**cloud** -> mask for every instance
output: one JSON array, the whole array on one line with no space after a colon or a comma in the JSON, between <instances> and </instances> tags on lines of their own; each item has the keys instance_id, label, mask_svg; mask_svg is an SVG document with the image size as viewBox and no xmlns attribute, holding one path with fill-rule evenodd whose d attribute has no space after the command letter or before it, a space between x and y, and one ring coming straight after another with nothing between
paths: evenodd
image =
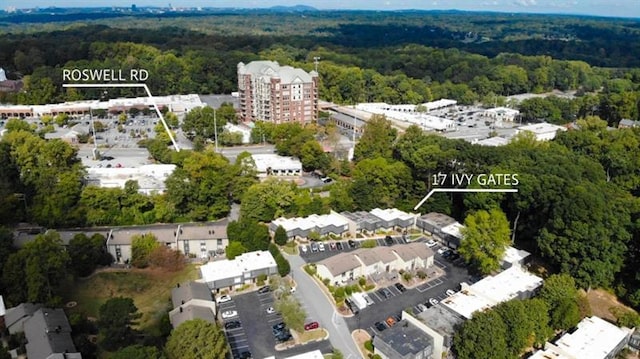
<instances>
[{"instance_id":1,"label":"cloud","mask_svg":"<svg viewBox=\"0 0 640 359\"><path fill-rule=\"evenodd\" d=\"M528 7L537 5L537 4L536 0L517 0L513 2L514 5Z\"/></svg>"}]
</instances>

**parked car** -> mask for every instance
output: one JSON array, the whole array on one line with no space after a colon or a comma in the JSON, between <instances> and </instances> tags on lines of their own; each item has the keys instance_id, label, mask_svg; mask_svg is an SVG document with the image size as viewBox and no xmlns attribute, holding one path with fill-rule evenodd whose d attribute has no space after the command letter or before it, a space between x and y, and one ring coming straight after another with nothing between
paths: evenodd
<instances>
[{"instance_id":1,"label":"parked car","mask_svg":"<svg viewBox=\"0 0 640 359\"><path fill-rule=\"evenodd\" d=\"M431 248L437 245L437 241L436 243L434 240L430 240L426 242L426 245L430 248Z\"/></svg>"},{"instance_id":2,"label":"parked car","mask_svg":"<svg viewBox=\"0 0 640 359\"><path fill-rule=\"evenodd\" d=\"M308 331L309 330L313 330L319 328L319 323L317 322L310 322L304 326L304 329Z\"/></svg>"},{"instance_id":3,"label":"parked car","mask_svg":"<svg viewBox=\"0 0 640 359\"><path fill-rule=\"evenodd\" d=\"M443 247L437 250L438 255L439 254L442 255L446 252L450 250L449 249L445 247Z\"/></svg>"},{"instance_id":4,"label":"parked car","mask_svg":"<svg viewBox=\"0 0 640 359\"><path fill-rule=\"evenodd\" d=\"M342 242L338 242L337 241L336 246L338 250L342 250L343 249L343 245Z\"/></svg>"},{"instance_id":5,"label":"parked car","mask_svg":"<svg viewBox=\"0 0 640 359\"><path fill-rule=\"evenodd\" d=\"M258 293L266 293L270 292L270 288L268 286L265 286L261 287L258 291Z\"/></svg>"},{"instance_id":6,"label":"parked car","mask_svg":"<svg viewBox=\"0 0 640 359\"><path fill-rule=\"evenodd\" d=\"M385 238L385 242L387 246L390 246L394 244L394 241L392 237L390 236L386 236Z\"/></svg>"},{"instance_id":7,"label":"parked car","mask_svg":"<svg viewBox=\"0 0 640 359\"><path fill-rule=\"evenodd\" d=\"M429 303L433 306L437 305L439 303L437 299L433 298L430 298L429 301Z\"/></svg>"},{"instance_id":8,"label":"parked car","mask_svg":"<svg viewBox=\"0 0 640 359\"><path fill-rule=\"evenodd\" d=\"M400 283L396 283L395 286L400 292L405 292L407 290L405 286L404 285Z\"/></svg>"},{"instance_id":9,"label":"parked car","mask_svg":"<svg viewBox=\"0 0 640 359\"><path fill-rule=\"evenodd\" d=\"M238 359L250 359L252 358L252 354L248 351L243 351L245 352L240 353L238 357Z\"/></svg>"},{"instance_id":10,"label":"parked car","mask_svg":"<svg viewBox=\"0 0 640 359\"><path fill-rule=\"evenodd\" d=\"M273 330L277 330L280 331L287 327L286 326L286 325L283 321L272 326Z\"/></svg>"},{"instance_id":11,"label":"parked car","mask_svg":"<svg viewBox=\"0 0 640 359\"><path fill-rule=\"evenodd\" d=\"M229 310L227 311L223 311L221 315L223 319L227 319L235 317L238 315L237 311L233 310Z\"/></svg>"},{"instance_id":12,"label":"parked car","mask_svg":"<svg viewBox=\"0 0 640 359\"><path fill-rule=\"evenodd\" d=\"M396 324L396 320L395 318L390 316L391 317L388 317L385 321L386 324L390 327L391 327Z\"/></svg>"},{"instance_id":13,"label":"parked car","mask_svg":"<svg viewBox=\"0 0 640 359\"><path fill-rule=\"evenodd\" d=\"M451 289L447 289L445 293L446 293L447 296L451 296L455 294L456 293L455 291Z\"/></svg>"},{"instance_id":14,"label":"parked car","mask_svg":"<svg viewBox=\"0 0 640 359\"><path fill-rule=\"evenodd\" d=\"M442 255L443 258L447 259L452 255L453 255L454 252L450 250L446 250L448 251L445 251Z\"/></svg>"},{"instance_id":15,"label":"parked car","mask_svg":"<svg viewBox=\"0 0 640 359\"><path fill-rule=\"evenodd\" d=\"M268 307L266 311L268 315L269 314L274 314L276 312L274 308L272 307Z\"/></svg>"},{"instance_id":16,"label":"parked car","mask_svg":"<svg viewBox=\"0 0 640 359\"><path fill-rule=\"evenodd\" d=\"M276 340L279 342L285 342L291 339L292 339L292 337L291 333L287 330L286 330L276 335Z\"/></svg>"},{"instance_id":17,"label":"parked car","mask_svg":"<svg viewBox=\"0 0 640 359\"><path fill-rule=\"evenodd\" d=\"M382 322L377 322L374 324L375 328L379 331L382 331L386 329L388 327Z\"/></svg>"},{"instance_id":18,"label":"parked car","mask_svg":"<svg viewBox=\"0 0 640 359\"><path fill-rule=\"evenodd\" d=\"M355 248L356 246L356 242L350 239L349 241L348 239L348 243L351 248Z\"/></svg>"},{"instance_id":19,"label":"parked car","mask_svg":"<svg viewBox=\"0 0 640 359\"><path fill-rule=\"evenodd\" d=\"M455 252L453 252L449 257L448 259L451 261L454 261L460 258L460 254Z\"/></svg>"},{"instance_id":20,"label":"parked car","mask_svg":"<svg viewBox=\"0 0 640 359\"><path fill-rule=\"evenodd\" d=\"M331 242L330 245L330 249L333 250L337 250L337 247L335 242Z\"/></svg>"},{"instance_id":21,"label":"parked car","mask_svg":"<svg viewBox=\"0 0 640 359\"><path fill-rule=\"evenodd\" d=\"M381 288L383 289L378 290L378 293L385 298L389 298L391 296L391 292L386 288Z\"/></svg>"},{"instance_id":22,"label":"parked car","mask_svg":"<svg viewBox=\"0 0 640 359\"><path fill-rule=\"evenodd\" d=\"M314 252L318 252L318 247L317 243L311 243L310 248L311 246L311 251Z\"/></svg>"},{"instance_id":23,"label":"parked car","mask_svg":"<svg viewBox=\"0 0 640 359\"><path fill-rule=\"evenodd\" d=\"M241 326L241 322L239 321L229 321L231 322L226 322L224 326L226 330L227 329L231 329L240 328Z\"/></svg>"},{"instance_id":24,"label":"parked car","mask_svg":"<svg viewBox=\"0 0 640 359\"><path fill-rule=\"evenodd\" d=\"M306 245L301 245L303 246L300 246L302 254L303 253L307 253L308 251L308 247Z\"/></svg>"},{"instance_id":25,"label":"parked car","mask_svg":"<svg viewBox=\"0 0 640 359\"><path fill-rule=\"evenodd\" d=\"M420 304L417 305L417 307L420 311L424 311L428 308L425 305L420 303Z\"/></svg>"},{"instance_id":26,"label":"parked car","mask_svg":"<svg viewBox=\"0 0 640 359\"><path fill-rule=\"evenodd\" d=\"M217 301L219 303L223 303L231 301L233 299L228 295L223 295L219 297L218 296Z\"/></svg>"},{"instance_id":27,"label":"parked car","mask_svg":"<svg viewBox=\"0 0 640 359\"><path fill-rule=\"evenodd\" d=\"M325 247L324 243L318 243L318 248L320 252L324 252L325 251Z\"/></svg>"}]
</instances>

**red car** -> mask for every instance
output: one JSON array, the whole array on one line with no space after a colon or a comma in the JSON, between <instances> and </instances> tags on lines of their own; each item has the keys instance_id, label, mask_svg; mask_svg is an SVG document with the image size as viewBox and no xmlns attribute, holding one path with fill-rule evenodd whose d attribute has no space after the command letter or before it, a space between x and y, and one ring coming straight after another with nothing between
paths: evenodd
<instances>
[{"instance_id":1,"label":"red car","mask_svg":"<svg viewBox=\"0 0 640 359\"><path fill-rule=\"evenodd\" d=\"M310 322L304 326L304 329L308 331L311 330L319 328L319 323L317 322Z\"/></svg>"}]
</instances>

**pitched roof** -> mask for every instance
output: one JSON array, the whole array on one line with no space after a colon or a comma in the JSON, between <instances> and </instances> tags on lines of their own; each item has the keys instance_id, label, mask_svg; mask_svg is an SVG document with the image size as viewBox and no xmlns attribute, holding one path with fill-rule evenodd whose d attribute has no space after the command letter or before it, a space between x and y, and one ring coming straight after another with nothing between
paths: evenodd
<instances>
[{"instance_id":1,"label":"pitched roof","mask_svg":"<svg viewBox=\"0 0 640 359\"><path fill-rule=\"evenodd\" d=\"M415 243L402 244L391 246L390 249L394 251L401 259L405 261L409 261L415 259L415 258L426 259L433 257L434 254L432 250L425 245L427 244L414 242Z\"/></svg>"},{"instance_id":2,"label":"pitched roof","mask_svg":"<svg viewBox=\"0 0 640 359\"><path fill-rule=\"evenodd\" d=\"M225 219L217 222L193 223L185 223L180 225L180 230L178 234L178 240L193 240L216 239L227 239L227 227L228 221Z\"/></svg>"},{"instance_id":3,"label":"pitched roof","mask_svg":"<svg viewBox=\"0 0 640 359\"><path fill-rule=\"evenodd\" d=\"M196 304L189 303L178 307L169 312L170 321L175 329L181 324L186 321L196 319L201 319L211 323L216 323L215 313L209 308L205 306L196 305Z\"/></svg>"},{"instance_id":4,"label":"pitched roof","mask_svg":"<svg viewBox=\"0 0 640 359\"><path fill-rule=\"evenodd\" d=\"M7 328L11 326L22 319L30 316L42 306L41 304L27 303L22 303L15 307L10 308L6 310L5 320L5 324Z\"/></svg>"},{"instance_id":5,"label":"pitched roof","mask_svg":"<svg viewBox=\"0 0 640 359\"><path fill-rule=\"evenodd\" d=\"M347 272L361 266L360 261L351 253L339 253L339 254L325 259L317 263L318 265L322 265L326 267L333 276L336 276Z\"/></svg>"},{"instance_id":6,"label":"pitched roof","mask_svg":"<svg viewBox=\"0 0 640 359\"><path fill-rule=\"evenodd\" d=\"M209 288L205 283L201 283L193 281L183 283L173 288L171 293L173 306L175 308L188 302L193 299L198 299L212 301L212 297L211 292Z\"/></svg>"},{"instance_id":7,"label":"pitched roof","mask_svg":"<svg viewBox=\"0 0 640 359\"><path fill-rule=\"evenodd\" d=\"M71 337L71 328L64 312L62 309L41 308L34 313L31 318L25 322L25 335L27 340L26 349L28 358L33 359L47 359L51 354L68 353L76 353L76 349Z\"/></svg>"},{"instance_id":8,"label":"pitched roof","mask_svg":"<svg viewBox=\"0 0 640 359\"><path fill-rule=\"evenodd\" d=\"M111 236L109 240L109 245L131 245L133 235L141 235L151 233L156 237L158 242L163 243L171 243L175 241L177 226L156 225L158 226L127 227L115 229L111 232Z\"/></svg>"}]
</instances>

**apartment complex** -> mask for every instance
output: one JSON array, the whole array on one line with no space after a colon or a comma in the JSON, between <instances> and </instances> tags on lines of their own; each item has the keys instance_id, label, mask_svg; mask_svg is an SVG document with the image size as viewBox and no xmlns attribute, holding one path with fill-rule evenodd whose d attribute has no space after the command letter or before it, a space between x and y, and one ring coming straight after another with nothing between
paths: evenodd
<instances>
[{"instance_id":1,"label":"apartment complex","mask_svg":"<svg viewBox=\"0 0 640 359\"><path fill-rule=\"evenodd\" d=\"M301 69L288 66L280 66L277 62L269 61L254 61L247 64L239 63L237 67L239 96L240 100L240 116L244 121L259 120L277 124L288 122L299 122L303 123L317 120L318 106L318 74L314 70L309 73Z\"/></svg>"}]
</instances>

